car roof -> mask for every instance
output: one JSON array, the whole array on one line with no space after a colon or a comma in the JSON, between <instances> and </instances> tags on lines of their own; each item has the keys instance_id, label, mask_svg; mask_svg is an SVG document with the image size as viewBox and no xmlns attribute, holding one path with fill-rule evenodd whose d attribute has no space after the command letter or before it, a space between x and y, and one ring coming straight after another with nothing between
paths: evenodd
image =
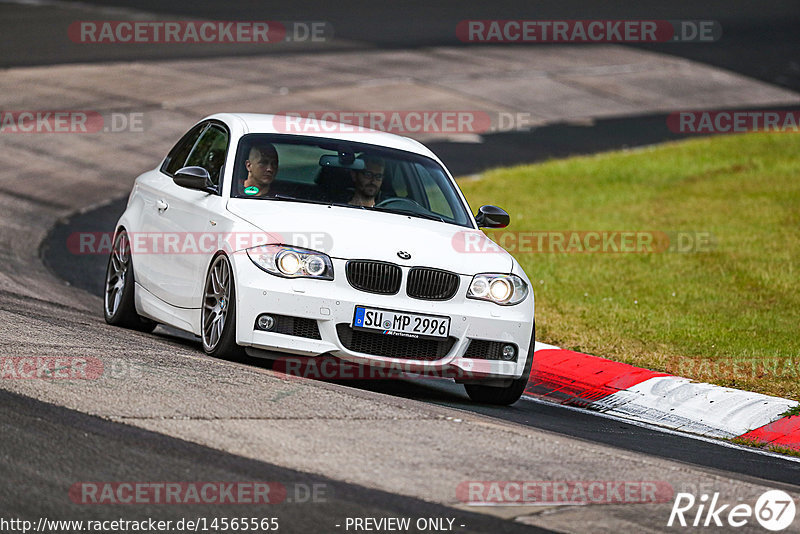
<instances>
[{"instance_id":1,"label":"car roof","mask_svg":"<svg viewBox=\"0 0 800 534\"><path fill-rule=\"evenodd\" d=\"M260 133L298 135L358 142L401 150L425 156L433 159L441 164L441 160L429 149L421 143L413 139L398 135L362 127L356 132L350 132L346 130L355 128L354 125L335 122L310 119L298 118L299 131L286 131L287 127L279 127L280 122L275 123L277 117L280 121L284 116L269 114L245 113L219 113L205 118L204 120L215 119L228 123L232 119L238 119L244 127L244 133ZM342 127L342 132L328 131L336 129L337 125Z\"/></svg>"}]
</instances>

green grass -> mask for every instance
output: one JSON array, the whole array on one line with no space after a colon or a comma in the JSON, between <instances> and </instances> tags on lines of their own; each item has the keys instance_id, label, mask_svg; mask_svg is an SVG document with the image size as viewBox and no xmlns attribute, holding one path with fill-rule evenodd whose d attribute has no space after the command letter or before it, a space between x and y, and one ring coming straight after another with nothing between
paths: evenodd
<instances>
[{"instance_id":1,"label":"green grass","mask_svg":"<svg viewBox=\"0 0 800 534\"><path fill-rule=\"evenodd\" d=\"M800 404L797 405L787 410L787 411L780 415L783 417L789 417L796 416L800 415Z\"/></svg>"},{"instance_id":2,"label":"green grass","mask_svg":"<svg viewBox=\"0 0 800 534\"><path fill-rule=\"evenodd\" d=\"M766 450L777 453L791 456L800 457L800 451L792 448L785 447L778 445L772 445L748 438L735 437L728 439L731 443Z\"/></svg>"},{"instance_id":3,"label":"green grass","mask_svg":"<svg viewBox=\"0 0 800 534\"><path fill-rule=\"evenodd\" d=\"M800 399L800 157L800 135L758 133L689 140L641 149L573 158L486 172L479 179L459 181L473 209L483 204L498 204L511 214L510 232L556 231L665 231L710 232L714 237L714 249L695 253L540 253L514 252L533 283L537 304L537 339L548 343L694 379L796 399Z\"/></svg>"}]
</instances>

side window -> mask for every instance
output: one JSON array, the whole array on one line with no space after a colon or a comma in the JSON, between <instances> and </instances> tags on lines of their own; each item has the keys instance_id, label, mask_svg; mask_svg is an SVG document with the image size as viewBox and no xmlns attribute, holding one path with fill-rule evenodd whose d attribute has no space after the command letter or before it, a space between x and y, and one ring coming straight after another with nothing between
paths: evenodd
<instances>
[{"instance_id":1,"label":"side window","mask_svg":"<svg viewBox=\"0 0 800 534\"><path fill-rule=\"evenodd\" d=\"M218 186L222 168L224 164L228 143L228 135L220 126L212 125L201 134L194 147L186 160L186 166L197 166L205 168L209 173L212 183Z\"/></svg>"},{"instance_id":2,"label":"side window","mask_svg":"<svg viewBox=\"0 0 800 534\"><path fill-rule=\"evenodd\" d=\"M410 193L407 182L407 177L400 167L399 163L392 160L386 160L384 175L384 185L383 183L384 192L393 197L408 197Z\"/></svg>"},{"instance_id":3,"label":"side window","mask_svg":"<svg viewBox=\"0 0 800 534\"><path fill-rule=\"evenodd\" d=\"M200 135L207 126L207 122L198 125L188 132L173 148L168 155L165 165L161 170L171 176L181 168L185 166L186 159L191 151Z\"/></svg>"},{"instance_id":4,"label":"side window","mask_svg":"<svg viewBox=\"0 0 800 534\"><path fill-rule=\"evenodd\" d=\"M454 216L450 203L444 194L443 189L437 182L437 178L442 181L444 178L440 173L435 177L431 175L427 168L418 163L415 166L419 177L422 183L430 210L435 213L445 216L452 219ZM449 191L449 189L444 190Z\"/></svg>"}]
</instances>

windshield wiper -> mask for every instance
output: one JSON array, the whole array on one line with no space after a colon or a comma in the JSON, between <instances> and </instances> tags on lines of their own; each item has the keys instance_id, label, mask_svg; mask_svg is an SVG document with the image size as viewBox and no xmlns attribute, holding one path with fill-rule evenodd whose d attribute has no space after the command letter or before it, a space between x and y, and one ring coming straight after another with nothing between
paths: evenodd
<instances>
[{"instance_id":1,"label":"windshield wiper","mask_svg":"<svg viewBox=\"0 0 800 534\"><path fill-rule=\"evenodd\" d=\"M310 199L306 199L294 197L287 195L277 194L270 196L262 197L263 199L270 200L277 200L293 202L310 203L314 204L327 205L332 205L331 202Z\"/></svg>"},{"instance_id":2,"label":"windshield wiper","mask_svg":"<svg viewBox=\"0 0 800 534\"><path fill-rule=\"evenodd\" d=\"M410 210L406 210L401 208L372 207L372 209L379 211L398 214L413 216L425 219L431 220L435 220L441 222L447 222L443 217L433 214L422 213Z\"/></svg>"}]
</instances>

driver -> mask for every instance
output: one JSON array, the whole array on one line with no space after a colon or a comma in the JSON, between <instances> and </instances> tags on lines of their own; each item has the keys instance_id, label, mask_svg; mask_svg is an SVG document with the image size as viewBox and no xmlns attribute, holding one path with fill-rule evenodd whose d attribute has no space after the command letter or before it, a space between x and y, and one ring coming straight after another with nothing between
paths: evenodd
<instances>
[{"instance_id":1,"label":"driver","mask_svg":"<svg viewBox=\"0 0 800 534\"><path fill-rule=\"evenodd\" d=\"M351 175L354 186L354 194L348 203L351 205L373 207L380 192L384 174L385 164L384 159L374 156L362 155L357 158L364 161L365 170L352 170Z\"/></svg>"},{"instance_id":2,"label":"driver","mask_svg":"<svg viewBox=\"0 0 800 534\"><path fill-rule=\"evenodd\" d=\"M262 145L256 145L251 148L249 152L248 158L245 162L245 166L248 172L247 177L243 184L243 188L246 195L260 197L267 196L276 192L270 193L270 187L278 171L278 154L276 148L271 144L267 143Z\"/></svg>"}]
</instances>

